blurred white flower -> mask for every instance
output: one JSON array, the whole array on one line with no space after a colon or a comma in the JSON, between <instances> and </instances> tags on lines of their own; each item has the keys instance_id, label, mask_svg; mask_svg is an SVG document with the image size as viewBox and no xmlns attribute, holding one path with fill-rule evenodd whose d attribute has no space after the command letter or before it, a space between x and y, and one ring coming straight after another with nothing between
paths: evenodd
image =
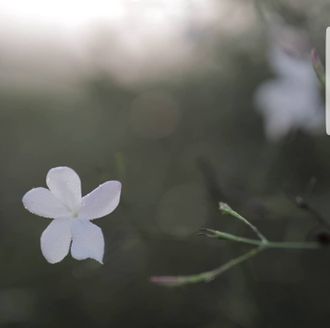
<instances>
[{"instance_id":1,"label":"blurred white flower","mask_svg":"<svg viewBox=\"0 0 330 328\"><path fill-rule=\"evenodd\" d=\"M103 264L104 246L104 241L102 230L97 226L90 222L90 220L100 218L109 214L115 210L119 203L121 190L121 183L117 181L107 181L85 196L81 196L81 182L79 176L73 169L66 167L57 167L49 170L46 179L46 183L49 189L41 187L32 189L24 195L23 200L24 207L32 213L47 218L52 218L54 219L43 232L41 236L41 249L44 256L49 263L56 263L61 261L68 253L71 245L71 254L75 259L80 260L91 258Z\"/></svg>"},{"instance_id":2,"label":"blurred white flower","mask_svg":"<svg viewBox=\"0 0 330 328\"><path fill-rule=\"evenodd\" d=\"M272 80L264 82L257 90L255 95L255 99L258 110L263 114L265 122L265 128L267 137L272 140L277 140L283 137L292 130L300 129L310 133L322 131L322 126L324 118L324 111L320 95L319 84L311 62L308 58L299 57L295 54L291 53L283 47L275 44L271 49L269 55L269 61L270 65L277 77Z\"/></svg>"}]
</instances>

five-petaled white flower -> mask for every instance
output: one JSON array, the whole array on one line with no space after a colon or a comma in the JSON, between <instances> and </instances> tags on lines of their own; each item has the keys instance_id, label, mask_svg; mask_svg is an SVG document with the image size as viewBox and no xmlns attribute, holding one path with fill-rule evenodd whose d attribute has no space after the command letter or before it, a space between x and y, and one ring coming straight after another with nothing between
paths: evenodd
<instances>
[{"instance_id":1,"label":"five-petaled white flower","mask_svg":"<svg viewBox=\"0 0 330 328\"><path fill-rule=\"evenodd\" d=\"M41 249L44 256L49 263L56 263L61 261L68 253L71 245L71 254L75 259L80 260L91 258L96 260L102 264L104 252L104 238L101 229L89 221L91 220L103 217L111 213L119 204L121 189L121 183L117 181L108 181L102 184L90 193L83 197L81 194L81 182L77 173L72 169L68 167L57 167L49 170L46 179L46 183L49 189L40 187L32 189L24 195L23 200L24 207L32 213L46 218L50 218L54 219L43 232L41 236Z\"/></svg>"},{"instance_id":2,"label":"five-petaled white flower","mask_svg":"<svg viewBox=\"0 0 330 328\"><path fill-rule=\"evenodd\" d=\"M272 140L276 141L287 135L290 131L299 129L309 133L313 133L321 131L324 117L324 110L320 95L318 81L310 60L302 58L297 58L293 55L285 52L285 50L274 46L271 50L269 56L270 63L277 76L276 78L265 82L257 89L255 98L258 109L265 117L265 128L267 137Z\"/></svg>"},{"instance_id":3,"label":"five-petaled white flower","mask_svg":"<svg viewBox=\"0 0 330 328\"><path fill-rule=\"evenodd\" d=\"M285 23L282 19L276 16L270 16L269 35L270 46L268 53L268 62L275 76L271 79L262 83L256 91L255 96L256 109L264 116L265 129L266 135L271 141L278 141L292 131L299 130L312 134L322 132L322 128L324 119L324 105L320 93L319 83L311 61L309 55L311 46L308 35L304 30L298 29Z\"/></svg>"}]
</instances>

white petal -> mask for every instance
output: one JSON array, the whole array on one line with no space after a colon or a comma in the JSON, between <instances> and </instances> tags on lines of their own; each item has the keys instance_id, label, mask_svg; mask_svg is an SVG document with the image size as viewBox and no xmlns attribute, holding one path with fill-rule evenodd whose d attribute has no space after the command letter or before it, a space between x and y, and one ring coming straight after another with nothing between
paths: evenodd
<instances>
[{"instance_id":1,"label":"white petal","mask_svg":"<svg viewBox=\"0 0 330 328\"><path fill-rule=\"evenodd\" d=\"M276 46L271 49L269 56L269 62L275 73L284 78L294 83L298 83L302 85L302 86L306 85L312 87L317 84L317 77L314 71L310 61L305 59L296 57L286 52L281 48Z\"/></svg>"},{"instance_id":2,"label":"white petal","mask_svg":"<svg viewBox=\"0 0 330 328\"><path fill-rule=\"evenodd\" d=\"M41 236L41 249L42 253L48 262L53 264L61 261L68 254L70 246L71 240L71 221L67 219L60 219L56 220L53 220L44 231Z\"/></svg>"},{"instance_id":3,"label":"white petal","mask_svg":"<svg viewBox=\"0 0 330 328\"><path fill-rule=\"evenodd\" d=\"M35 188L27 192L23 197L22 201L25 208L32 213L43 217L50 218L57 218L66 217L70 214L68 210L49 190L45 188L39 187L40 188Z\"/></svg>"},{"instance_id":4,"label":"white petal","mask_svg":"<svg viewBox=\"0 0 330 328\"><path fill-rule=\"evenodd\" d=\"M50 169L47 175L46 180L47 185L53 194L67 206L70 210L74 211L78 210L81 203L81 182L79 177L77 173L72 169L68 167L55 167L57 168Z\"/></svg>"},{"instance_id":5,"label":"white petal","mask_svg":"<svg viewBox=\"0 0 330 328\"><path fill-rule=\"evenodd\" d=\"M107 215L111 213L118 206L120 198L121 188L121 183L118 181L107 181L98 187L90 193L83 197L82 201L82 205L80 213L81 217L89 220L99 218Z\"/></svg>"},{"instance_id":6,"label":"white petal","mask_svg":"<svg viewBox=\"0 0 330 328\"><path fill-rule=\"evenodd\" d=\"M76 220L72 226L72 240L71 253L72 257L78 260L83 260L89 258L95 259L97 261L103 264L104 246L104 239L102 231L99 227L90 222L86 220Z\"/></svg>"}]
</instances>

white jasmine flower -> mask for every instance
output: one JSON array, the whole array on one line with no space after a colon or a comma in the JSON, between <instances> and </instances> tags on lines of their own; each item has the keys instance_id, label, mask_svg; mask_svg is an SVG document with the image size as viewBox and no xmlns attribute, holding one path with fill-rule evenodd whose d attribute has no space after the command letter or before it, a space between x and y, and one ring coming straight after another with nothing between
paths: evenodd
<instances>
[{"instance_id":1,"label":"white jasmine flower","mask_svg":"<svg viewBox=\"0 0 330 328\"><path fill-rule=\"evenodd\" d=\"M49 170L46 179L46 183L49 189L41 187L32 189L24 195L23 200L24 207L32 213L47 218L54 219L43 232L41 236L41 250L44 256L49 263L56 263L61 261L68 254L71 244L71 254L75 259L80 260L91 258L96 260L102 264L104 252L104 238L101 229L89 221L100 218L112 213L119 204L121 189L121 183L117 181L107 181L85 196L81 196L81 182L77 173L72 169L68 167L57 167Z\"/></svg>"},{"instance_id":2,"label":"white jasmine flower","mask_svg":"<svg viewBox=\"0 0 330 328\"><path fill-rule=\"evenodd\" d=\"M265 82L258 88L255 97L257 108L263 114L265 121L265 129L267 137L272 140L277 140L283 137L292 130L300 129L310 133L322 131L322 126L324 118L324 110L320 95L319 84L310 59L294 53L294 49L288 49L274 42L269 53L269 63L277 77ZM291 47L295 47L292 42Z\"/></svg>"}]
</instances>

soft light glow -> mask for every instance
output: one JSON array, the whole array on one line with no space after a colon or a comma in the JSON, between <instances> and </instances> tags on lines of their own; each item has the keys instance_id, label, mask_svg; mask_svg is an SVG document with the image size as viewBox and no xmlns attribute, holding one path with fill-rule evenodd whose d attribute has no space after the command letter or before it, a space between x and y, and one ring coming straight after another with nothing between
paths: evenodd
<instances>
[{"instance_id":1,"label":"soft light glow","mask_svg":"<svg viewBox=\"0 0 330 328\"><path fill-rule=\"evenodd\" d=\"M0 83L11 84L17 86L23 79L24 71L29 81L33 75L34 82L25 83L30 86L34 84L43 86L47 73L54 82L57 75L67 82L82 73L98 70L106 72L119 82L127 84L161 78L170 78L175 75L180 76L190 70L203 68L208 60L212 57L213 44L212 39L218 42L222 35L226 35L246 30L246 24L251 16L244 9L244 16L238 9L242 3L238 0L83 0L0 0L0 46L2 50L0 68ZM1 79L4 75L3 68L7 77Z\"/></svg>"},{"instance_id":2,"label":"soft light glow","mask_svg":"<svg viewBox=\"0 0 330 328\"><path fill-rule=\"evenodd\" d=\"M2 14L4 14L10 17L15 17L21 20L37 23L46 23L60 25L67 27L77 26L87 22L93 19L108 16L114 16L114 17L123 15L123 5L121 5L119 1L106 1L100 0L88 1L70 0L72 1L59 0L55 1L45 0L32 0L28 1L20 0L10 0L0 4Z\"/></svg>"},{"instance_id":3,"label":"soft light glow","mask_svg":"<svg viewBox=\"0 0 330 328\"><path fill-rule=\"evenodd\" d=\"M181 18L185 15L191 6L200 5L204 2L200 0L177 0L173 1L159 0L87 0L83 1L77 0L59 0L55 1L49 0L10 0L0 2L0 11L2 16L15 17L21 21L38 24L42 23L66 28L79 27L85 24L98 20L107 20L109 21L127 18L133 14L143 15L147 19L152 19L155 23L162 20L169 15Z\"/></svg>"}]
</instances>

